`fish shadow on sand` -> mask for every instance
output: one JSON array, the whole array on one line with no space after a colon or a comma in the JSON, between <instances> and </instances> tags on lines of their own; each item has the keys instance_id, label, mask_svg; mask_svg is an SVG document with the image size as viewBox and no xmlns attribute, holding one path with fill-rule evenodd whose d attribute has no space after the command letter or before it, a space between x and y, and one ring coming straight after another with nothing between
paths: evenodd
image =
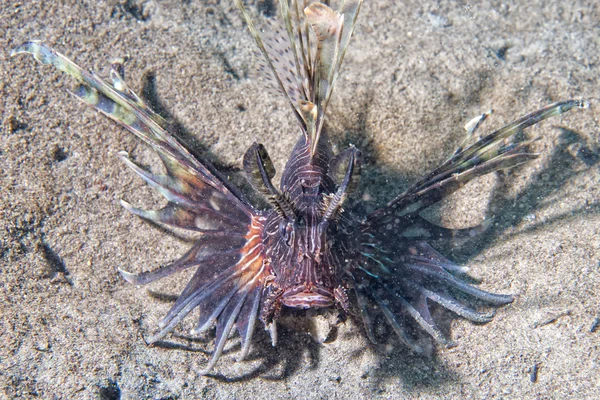
<instances>
[{"instance_id":1,"label":"fish shadow on sand","mask_svg":"<svg viewBox=\"0 0 600 400\"><path fill-rule=\"evenodd\" d=\"M586 142L584 135L565 127L546 122L543 129L550 134L552 130L560 130L557 144L549 155L544 155L544 166L530 177L526 186L515 195L509 196L513 174L519 173L520 166L509 171L496 173L498 178L485 214L494 218L493 226L461 245L432 241L433 246L452 259L468 266L481 253L502 239L548 228L551 224L590 213L600 213L600 205L594 204L568 211L543 221L531 223L535 212L547 206L548 201L572 180L598 166L600 162L599 149ZM308 367L300 362L299 351L306 352L310 369L317 369L320 362L322 343L318 343L310 334L293 330L285 326L279 326L280 339L276 347L272 347L268 335L261 328L256 331L252 350L246 359L250 361L260 360L260 365L248 373L233 377L212 373L207 375L219 381L232 383L258 378L270 380L283 380L298 373ZM388 328L389 340L374 345L381 358L378 368L362 371L361 379L369 378L369 384L373 393L384 394L384 383L389 378L400 378L405 388L417 390L427 387L436 387L452 381L459 381L458 376L434 352L430 357L424 357L413 353L399 342ZM217 156L210 154L204 146L186 130L162 104L156 91L153 75L147 75L143 91L145 98L155 111L172 124L178 137L189 146L193 154L210 160L222 172L226 172L243 189L248 186L238 168L218 165ZM331 131L332 140L343 150L351 143L368 143L366 124L370 102L367 96L362 99L365 112L346 116L343 133ZM369 185L383 187L392 197L398 194L414 179L392 169L382 172L366 162L363 168ZM435 305L432 309L434 318L442 331L450 337L452 321L460 317ZM154 345L164 348L207 353L192 346L174 344L167 340L163 340ZM368 148L362 150L367 161L377 159L376 152ZM349 356L349 361L358 360L365 348ZM239 343L224 351L233 355L240 349ZM350 322L362 326L360 319L350 315ZM367 187L363 180L356 198L360 198L360 190ZM499 127L492 123L488 127L488 132ZM524 223L525 227L521 229L512 229ZM470 283L477 283L476 279L468 277ZM158 227L168 233L169 229ZM354 207L361 208L355 202Z\"/></svg>"}]
</instances>

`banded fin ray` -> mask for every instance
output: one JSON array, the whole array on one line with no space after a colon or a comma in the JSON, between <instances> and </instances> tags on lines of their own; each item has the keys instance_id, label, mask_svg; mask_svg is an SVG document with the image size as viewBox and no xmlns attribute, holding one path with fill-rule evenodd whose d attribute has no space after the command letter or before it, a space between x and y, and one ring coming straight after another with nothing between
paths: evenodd
<instances>
[{"instance_id":1,"label":"banded fin ray","mask_svg":"<svg viewBox=\"0 0 600 400\"><path fill-rule=\"evenodd\" d=\"M125 92L118 89L123 88L122 79L117 81L117 88L107 83L95 73L85 71L67 58L41 42L37 41L29 41L16 48L11 52L12 56L22 53L32 54L40 63L52 65L78 80L81 84L74 94L83 101L122 125L155 149L165 164L170 173L186 182L192 183L200 187L208 185L225 194L235 203L238 208L245 211L248 216L252 215L253 209L238 189L220 175L212 165L206 160L200 160L192 155L183 145L178 142L166 121L147 106L136 95L133 99L127 88Z\"/></svg>"},{"instance_id":2,"label":"banded fin ray","mask_svg":"<svg viewBox=\"0 0 600 400\"><path fill-rule=\"evenodd\" d=\"M197 155L192 155L178 140L167 122L148 107L126 83L123 77L122 61L114 62L111 70L112 86L94 73L85 71L67 58L40 42L30 41L16 48L11 54L30 53L41 63L52 65L78 80L80 84L73 94L88 105L122 125L152 147L158 154L166 169L166 175L155 175L144 170L129 159L126 153L120 153L126 165L163 195L169 201L163 209L152 211L139 209L124 201L120 203L131 213L154 222L200 233L192 248L178 260L161 268L136 274L119 269L125 281L138 285L144 285L191 268L196 268L195 273L159 326L159 331L148 339L153 344L164 337L194 310L200 309L199 328L205 329L216 323L217 329L214 354L202 374L208 374L221 355L232 328L236 325L243 344L242 358L248 353L250 342L255 326L266 277L269 273L265 265L262 232L265 217L253 208L238 189L221 175L208 161Z\"/></svg>"},{"instance_id":3,"label":"banded fin ray","mask_svg":"<svg viewBox=\"0 0 600 400\"><path fill-rule=\"evenodd\" d=\"M237 263L241 257L239 250L246 242L245 237L233 238L224 241L222 237L213 235L202 235L184 255L174 262L158 269L143 273L133 274L122 270L118 270L121 274L129 283L137 285L145 285L189 268L199 266L197 274L199 276L191 279L189 285L198 286L203 286L208 281L217 277L218 273L228 267Z\"/></svg>"},{"instance_id":4,"label":"banded fin ray","mask_svg":"<svg viewBox=\"0 0 600 400\"><path fill-rule=\"evenodd\" d=\"M389 202L386 206L375 211L368 216L362 229L369 230L369 226L378 225L393 218L397 213L404 214L410 213L415 215L419 212L453 193L475 178L498 170L512 168L538 156L527 151L527 147L532 141L527 141L517 144L502 144L502 141L548 118L562 114L574 108L586 108L590 105L584 100L567 100L550 105L529 114L485 136L466 148L461 145L458 151L444 163L421 179L404 192ZM473 132L479 125L477 123L475 127L467 126L467 138L470 138ZM480 116L481 122L486 118Z\"/></svg>"},{"instance_id":5,"label":"banded fin ray","mask_svg":"<svg viewBox=\"0 0 600 400\"><path fill-rule=\"evenodd\" d=\"M246 232L248 218L244 211L239 210L223 193L208 185L200 185L194 182L188 183L172 174L162 175L155 175L148 172L138 166L130 160L125 152L121 152L120 155L125 164L149 184L159 191L168 201L167 205L160 210L142 210L134 207L122 200L121 204L130 212L143 218L159 223L194 231L207 233L220 231L235 232ZM240 220L247 223L241 225Z\"/></svg>"},{"instance_id":6,"label":"banded fin ray","mask_svg":"<svg viewBox=\"0 0 600 400\"><path fill-rule=\"evenodd\" d=\"M235 325L242 340L242 358L248 353L250 341L254 330L261 296L265 281L266 269L263 259L263 247L261 237L256 234L262 227L261 221L254 221L253 227L255 231L248 234L244 245L238 253L234 262L230 259L218 258L214 260L221 263L218 268L214 268L211 263L201 264L184 290L171 309L159 324L161 330L150 338L148 343L154 343L160 340L167 334L193 310L198 308L199 314L197 325L192 333L197 334L205 331L216 324L217 328L215 343L215 349L212 357L202 374L208 374L220 357L226 342Z\"/></svg>"}]
</instances>

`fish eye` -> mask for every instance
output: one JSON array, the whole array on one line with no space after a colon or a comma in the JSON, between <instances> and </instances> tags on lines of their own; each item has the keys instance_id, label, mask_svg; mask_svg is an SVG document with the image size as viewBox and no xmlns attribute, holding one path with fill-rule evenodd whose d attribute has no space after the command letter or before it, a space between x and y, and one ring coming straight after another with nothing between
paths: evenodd
<instances>
[{"instance_id":1,"label":"fish eye","mask_svg":"<svg viewBox=\"0 0 600 400\"><path fill-rule=\"evenodd\" d=\"M292 245L294 241L295 232L294 223L288 220L282 220L279 226L279 230L282 237L285 241L288 246Z\"/></svg>"}]
</instances>

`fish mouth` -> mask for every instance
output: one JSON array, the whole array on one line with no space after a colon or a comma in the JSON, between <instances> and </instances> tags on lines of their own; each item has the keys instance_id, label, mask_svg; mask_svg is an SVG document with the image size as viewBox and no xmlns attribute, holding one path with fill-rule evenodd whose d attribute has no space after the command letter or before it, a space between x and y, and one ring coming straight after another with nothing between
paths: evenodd
<instances>
[{"instance_id":1,"label":"fish mouth","mask_svg":"<svg viewBox=\"0 0 600 400\"><path fill-rule=\"evenodd\" d=\"M306 309L328 307L333 305L335 301L333 291L325 287L319 286L314 286L309 288L304 285L299 285L287 290L282 294L281 299L282 304L288 307Z\"/></svg>"}]
</instances>

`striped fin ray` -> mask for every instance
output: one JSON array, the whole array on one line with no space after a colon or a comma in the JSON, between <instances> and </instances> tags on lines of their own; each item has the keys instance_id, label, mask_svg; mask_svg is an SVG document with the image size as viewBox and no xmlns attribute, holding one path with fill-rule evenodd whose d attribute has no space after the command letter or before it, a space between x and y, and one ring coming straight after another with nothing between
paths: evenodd
<instances>
[{"instance_id":1,"label":"striped fin ray","mask_svg":"<svg viewBox=\"0 0 600 400\"><path fill-rule=\"evenodd\" d=\"M192 333L197 334L205 331L216 324L217 329L213 356L202 374L208 374L221 355L226 342L235 325L242 339L242 358L248 353L250 340L254 329L264 282L267 273L263 257L263 247L261 234L263 227L263 219L254 219L249 231L244 238L244 245L235 254L235 250L229 252L221 250L220 257L207 257L199 262L199 266L194 275L166 316L160 322L160 331L149 339L150 344L160 340L166 335L194 309L199 309L200 315L196 327ZM189 261L184 257L180 264L174 268L184 268ZM209 254L212 249L203 247ZM230 248L238 249L240 243ZM189 257L194 263L196 257Z\"/></svg>"},{"instance_id":2,"label":"striped fin ray","mask_svg":"<svg viewBox=\"0 0 600 400\"><path fill-rule=\"evenodd\" d=\"M123 270L118 270L121 274L129 283L137 285L144 285L155 281L192 267L199 267L197 273L198 277L193 279L196 286L201 286L213 279L217 277L219 272L237 263L242 256L239 249L243 247L247 241L245 237L230 237L226 238L216 235L204 235L195 242L191 249L178 260L164 267L152 271L135 274L127 272Z\"/></svg>"},{"instance_id":3,"label":"striped fin ray","mask_svg":"<svg viewBox=\"0 0 600 400\"><path fill-rule=\"evenodd\" d=\"M122 69L118 65L113 67L112 71L114 86L107 83L93 72L86 71L53 49L38 41L30 41L23 44L12 51L11 55L26 53L32 54L37 60L44 64L49 64L77 79L81 84L74 94L83 101L122 125L154 148L162 159L170 174L181 180L200 187L208 185L226 195L235 206L250 216L253 210L240 191L220 175L208 161L192 155L183 145L178 142L166 121L143 103L125 84L121 74Z\"/></svg>"},{"instance_id":4,"label":"striped fin ray","mask_svg":"<svg viewBox=\"0 0 600 400\"><path fill-rule=\"evenodd\" d=\"M192 307L185 312L186 307L190 307L190 304L204 298L207 294L207 290L214 290L220 287L226 281L243 275L247 272L262 268L262 256L263 250L261 238L261 233L263 228L262 219L254 218L247 234L244 239L243 246L238 251L239 259L234 263L225 268L221 268L218 275L213 275L207 274L199 268L165 318L159 323L163 327L173 322L175 318L183 319L185 315L195 307Z\"/></svg>"},{"instance_id":5,"label":"striped fin ray","mask_svg":"<svg viewBox=\"0 0 600 400\"><path fill-rule=\"evenodd\" d=\"M579 100L567 100L550 105L529 114L515 121L480 139L471 145L463 149L463 143L459 148L448 160L421 179L403 193L392 200L383 208L376 210L368 216L364 229L393 219L397 214L405 215L410 214L414 215L451 194L462 187L472 179L498 170L511 168L537 157L537 154L529 153L526 148L533 141L527 141L520 143L503 144L502 141L548 118L562 114L574 108L585 108L590 105L585 101ZM482 121L488 116L487 112L471 124L467 124L467 139L469 139Z\"/></svg>"},{"instance_id":6,"label":"striped fin ray","mask_svg":"<svg viewBox=\"0 0 600 400\"><path fill-rule=\"evenodd\" d=\"M210 233L216 231L234 233L242 233L246 232L249 219L245 213L237 207L221 192L208 185L204 185L200 182L191 184L171 174L165 175L154 175L139 167L128 158L126 152L120 152L121 157L128 166L148 183L155 188L170 202L161 210L151 211L139 209L122 200L121 204L130 212L141 217L155 222L193 231Z\"/></svg>"},{"instance_id":7,"label":"striped fin ray","mask_svg":"<svg viewBox=\"0 0 600 400\"><path fill-rule=\"evenodd\" d=\"M242 358L248 353L266 277L270 272L264 262L264 250L262 242L264 216L255 210L236 187L222 176L206 159L192 154L180 143L166 121L150 109L124 81L122 60L113 63L111 72L112 86L94 73L84 70L43 43L31 41L13 50L12 54L29 53L44 64L50 64L78 80L80 84L73 94L84 102L125 127L152 147L158 154L166 169L164 175L155 175L138 166L122 151L121 156L126 165L164 196L168 202L162 209L154 211L141 210L122 200L122 205L133 214L157 223L201 233L192 248L178 260L161 268L137 274L119 270L125 280L135 285L144 285L191 268L197 269L175 303L159 325L159 331L148 340L153 343L161 339L194 310L200 309L197 332L216 324L217 330L215 350L204 373L208 373L219 359L231 331L235 325L242 339Z\"/></svg>"},{"instance_id":8,"label":"striped fin ray","mask_svg":"<svg viewBox=\"0 0 600 400\"><path fill-rule=\"evenodd\" d=\"M365 293L365 290L368 285L365 285L361 279L361 283L357 283L356 278L353 274L349 273L349 275L353 283L353 287L360 313L368 339L375 345L377 341L374 330L374 325L373 310L370 304L367 293Z\"/></svg>"},{"instance_id":9,"label":"striped fin ray","mask_svg":"<svg viewBox=\"0 0 600 400\"><path fill-rule=\"evenodd\" d=\"M264 283L260 283L255 285L254 289L250 290L246 299L240 311L236 322L236 326L239 335L242 339L242 347L241 352L238 358L238 361L245 359L249 352L252 335L257 322Z\"/></svg>"}]
</instances>

